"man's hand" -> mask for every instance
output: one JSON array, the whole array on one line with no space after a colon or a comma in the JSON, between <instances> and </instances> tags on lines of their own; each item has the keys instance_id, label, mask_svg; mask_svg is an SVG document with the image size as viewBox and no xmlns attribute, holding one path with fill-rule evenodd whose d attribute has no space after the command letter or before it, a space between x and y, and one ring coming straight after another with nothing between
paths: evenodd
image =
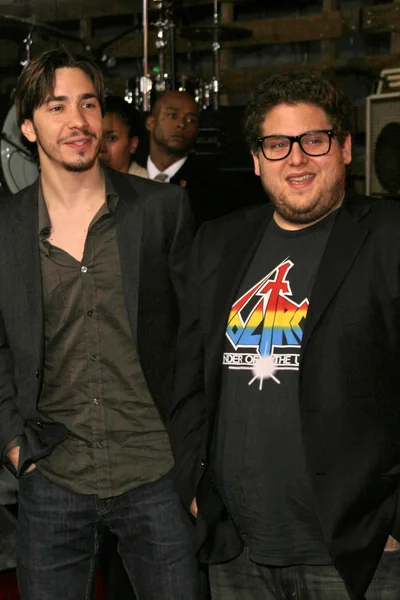
<instances>
[{"instance_id":1,"label":"man's hand","mask_svg":"<svg viewBox=\"0 0 400 600\"><path fill-rule=\"evenodd\" d=\"M17 470L19 462L20 446L18 446L8 451L7 456L14 467ZM25 471L25 473L32 471L36 466L33 462Z\"/></svg>"},{"instance_id":2,"label":"man's hand","mask_svg":"<svg viewBox=\"0 0 400 600\"><path fill-rule=\"evenodd\" d=\"M198 512L196 498L194 498L191 504L190 509L191 514L196 518L197 518L197 514Z\"/></svg>"}]
</instances>

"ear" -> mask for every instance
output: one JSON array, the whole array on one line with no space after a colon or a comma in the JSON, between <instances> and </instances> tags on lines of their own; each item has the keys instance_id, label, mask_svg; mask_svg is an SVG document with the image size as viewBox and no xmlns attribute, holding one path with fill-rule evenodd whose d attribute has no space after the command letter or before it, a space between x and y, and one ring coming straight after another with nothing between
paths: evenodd
<instances>
[{"instance_id":1,"label":"ear","mask_svg":"<svg viewBox=\"0 0 400 600\"><path fill-rule=\"evenodd\" d=\"M155 122L155 117L151 115L149 115L146 120L146 129L150 132L152 132L154 128Z\"/></svg>"},{"instance_id":2,"label":"ear","mask_svg":"<svg viewBox=\"0 0 400 600\"><path fill-rule=\"evenodd\" d=\"M134 136L130 139L130 143L129 150L131 154L134 154L137 148L139 143L139 139L138 136Z\"/></svg>"},{"instance_id":3,"label":"ear","mask_svg":"<svg viewBox=\"0 0 400 600\"><path fill-rule=\"evenodd\" d=\"M37 138L34 128L33 123L31 120L26 119L22 124L21 126L21 130L24 136L31 142L36 142Z\"/></svg>"},{"instance_id":4,"label":"ear","mask_svg":"<svg viewBox=\"0 0 400 600\"><path fill-rule=\"evenodd\" d=\"M251 153L253 159L254 169L254 173L258 176L260 176L260 170L259 157L259 153L252 150Z\"/></svg>"},{"instance_id":5,"label":"ear","mask_svg":"<svg viewBox=\"0 0 400 600\"><path fill-rule=\"evenodd\" d=\"M346 138L342 147L342 153L344 164L347 165L351 163L352 157L352 141L351 136L349 133Z\"/></svg>"}]
</instances>

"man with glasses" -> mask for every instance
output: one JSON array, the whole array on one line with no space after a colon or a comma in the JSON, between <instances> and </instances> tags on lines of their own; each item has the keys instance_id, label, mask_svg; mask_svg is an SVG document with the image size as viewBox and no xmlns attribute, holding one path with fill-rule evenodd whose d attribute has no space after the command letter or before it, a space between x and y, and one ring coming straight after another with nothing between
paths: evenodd
<instances>
[{"instance_id":1,"label":"man with glasses","mask_svg":"<svg viewBox=\"0 0 400 600\"><path fill-rule=\"evenodd\" d=\"M177 484L184 502L197 519L198 559L209 564L213 600L287 599L310 600L392 600L400 598L400 511L397 506L400 477L400 207L396 203L349 194L345 188L346 167L351 162L350 105L330 83L309 74L274 75L259 86L247 108L245 130L257 173L272 204L246 210L202 226L193 248L186 305L178 345L176 392L169 426L175 455Z\"/></svg>"}]
</instances>

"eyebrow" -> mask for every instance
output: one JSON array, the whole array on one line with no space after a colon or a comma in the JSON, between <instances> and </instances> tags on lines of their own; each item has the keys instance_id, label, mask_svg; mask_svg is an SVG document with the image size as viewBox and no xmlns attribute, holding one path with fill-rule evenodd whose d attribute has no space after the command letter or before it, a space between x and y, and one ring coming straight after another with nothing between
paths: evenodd
<instances>
[{"instance_id":1,"label":"eyebrow","mask_svg":"<svg viewBox=\"0 0 400 600\"><path fill-rule=\"evenodd\" d=\"M67 101L70 97L61 95L62 96L50 96L46 99L45 103L46 105L52 102L63 102ZM79 101L90 99L94 99L98 100L96 94L92 93L84 93L79 96Z\"/></svg>"}]
</instances>

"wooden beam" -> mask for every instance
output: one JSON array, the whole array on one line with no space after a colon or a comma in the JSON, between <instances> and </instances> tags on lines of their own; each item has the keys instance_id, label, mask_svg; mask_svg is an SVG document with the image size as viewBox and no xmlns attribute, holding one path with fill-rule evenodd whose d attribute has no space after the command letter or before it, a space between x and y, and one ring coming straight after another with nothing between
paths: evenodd
<instances>
[{"instance_id":1,"label":"wooden beam","mask_svg":"<svg viewBox=\"0 0 400 600\"><path fill-rule=\"evenodd\" d=\"M23 18L29 18L33 17L36 21L45 22L79 19L83 17L95 17L123 15L127 15L142 12L143 3L142 0L114 0L111 2L108 0L57 0L57 3L53 0L15 0L8 5L1 8L1 13ZM213 4L213 0L184 0L182 4L183 8L192 8L196 6ZM222 3L231 2L241 4L244 0L221 0Z\"/></svg>"},{"instance_id":2,"label":"wooden beam","mask_svg":"<svg viewBox=\"0 0 400 600\"><path fill-rule=\"evenodd\" d=\"M346 35L352 35L358 27L359 21L359 11L356 9L347 11L335 11L305 16L274 19L263 19L245 22L245 27L251 30L252 36L245 40L221 42L221 49L255 47L275 43L289 43L313 40L330 40ZM136 33L122 38L108 47L107 52L118 58L137 58L142 56L142 36ZM187 54L189 42L191 45L191 51L198 51L211 52L212 41L192 42L180 36L178 28L176 43L176 54ZM35 35L39 40L35 42L32 51L33 57L51 46L52 41L56 44L59 40L55 35L54 40L40 42L40 32ZM149 48L151 57L157 54L155 45L156 39L156 33L153 29L149 31ZM88 39L89 46L96 48L108 40L103 38ZM82 52L82 46L69 42L65 44L74 51ZM80 20L82 32L82 23L88 22L85 18ZM231 27L242 26L236 23L231 23ZM5 55L3 65L4 67L8 59Z\"/></svg>"},{"instance_id":3,"label":"wooden beam","mask_svg":"<svg viewBox=\"0 0 400 600\"><path fill-rule=\"evenodd\" d=\"M321 49L322 55L324 60L334 60L336 57L336 48L335 41L331 39L327 40L323 39L321 43ZM339 7L339 0L323 0L323 12L337 11Z\"/></svg>"},{"instance_id":4,"label":"wooden beam","mask_svg":"<svg viewBox=\"0 0 400 600\"><path fill-rule=\"evenodd\" d=\"M381 69L395 67L400 64L400 53L398 54L392 54L369 56L365 56L362 58L342 60L326 61L322 60L308 63L290 63L283 65L227 70L222 75L222 80L228 94L239 92L252 92L259 83L269 75L278 72L298 72L306 70L311 71L320 75L324 75L331 77L338 73L337 78L345 71L349 73L353 70L357 73L364 71L366 76L373 77L378 77Z\"/></svg>"},{"instance_id":5,"label":"wooden beam","mask_svg":"<svg viewBox=\"0 0 400 600\"><path fill-rule=\"evenodd\" d=\"M244 47L278 43L288 43L315 40L335 39L347 35L354 35L355 31L359 29L359 9L352 9L343 11L334 11L291 17L285 17L270 19L260 19L253 21L247 21L242 24L233 23L232 26L243 26L253 32L251 38L232 42L224 42L224 47Z\"/></svg>"},{"instance_id":6,"label":"wooden beam","mask_svg":"<svg viewBox=\"0 0 400 600\"><path fill-rule=\"evenodd\" d=\"M376 33L389 32L400 30L400 7L398 3L389 3L378 5L370 5L363 0L363 8L344 11L330 10L326 12L295 17L284 17L277 19L260 20L259 24L267 21L269 25L261 25L261 33L266 34L267 38L263 43L269 43L291 41L300 41L318 39L316 28L321 27L321 40L332 39L353 33L359 29L359 19L361 10L361 18L362 30L368 33ZM20 0L16 0L8 5L2 5L0 14L7 14L11 16L31 19L37 22L53 22L65 20L71 21L83 18L92 18L104 16L130 15L142 12L142 0L81 0ZM187 9L192 8L196 5L207 5L212 4L214 0L184 0L182 6ZM239 0L222 0L222 4L242 3ZM335 0L323 0L328 3ZM241 45L248 45L245 40ZM274 41L267 41L274 37ZM311 29L309 34L309 25Z\"/></svg>"},{"instance_id":7,"label":"wooden beam","mask_svg":"<svg viewBox=\"0 0 400 600\"><path fill-rule=\"evenodd\" d=\"M393 32L391 35L391 39L390 48L392 53L399 53L400 51L400 32L396 31L398 32ZM395 3L400 10L400 0L394 0L394 5Z\"/></svg>"},{"instance_id":8,"label":"wooden beam","mask_svg":"<svg viewBox=\"0 0 400 600\"><path fill-rule=\"evenodd\" d=\"M361 30L366 33L372 34L390 32L400 31L400 4L396 2L396 3L378 5L376 6L368 6L362 9L362 17Z\"/></svg>"}]
</instances>

